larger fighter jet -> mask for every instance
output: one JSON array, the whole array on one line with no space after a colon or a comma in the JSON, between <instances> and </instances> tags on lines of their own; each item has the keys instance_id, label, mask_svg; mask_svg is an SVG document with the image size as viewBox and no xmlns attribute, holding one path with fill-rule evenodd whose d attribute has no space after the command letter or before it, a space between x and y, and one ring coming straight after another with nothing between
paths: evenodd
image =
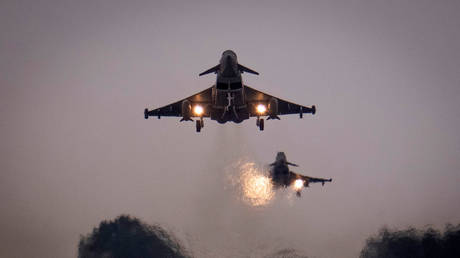
<instances>
[{"instance_id":1,"label":"larger fighter jet","mask_svg":"<svg viewBox=\"0 0 460 258\"><path fill-rule=\"evenodd\" d=\"M284 152L278 152L276 157L276 161L269 165L273 167L270 175L273 183L275 187L284 187L293 186L296 192L296 194L299 198L301 195L301 191L303 187L308 187L310 183L320 183L324 186L325 182L330 182L333 180L331 179L317 178L301 175L294 172L290 171L288 165L295 166L297 167L298 165L288 162L286 156Z\"/></svg>"},{"instance_id":2,"label":"larger fighter jet","mask_svg":"<svg viewBox=\"0 0 460 258\"><path fill-rule=\"evenodd\" d=\"M220 123L232 122L239 123L252 117L256 117L256 124L260 130L264 130L264 116L268 119L280 119L278 115L297 114L302 118L304 113L310 113L315 114L316 110L315 106L303 106L280 99L247 86L243 82L241 74L245 72L259 75L256 71L250 69L238 63L236 54L231 50L223 51L219 64L199 74L200 76L211 73L217 73L216 84L211 87L189 97L165 106L151 110L145 108L144 113L145 120L150 116L165 116L182 117L179 121L193 121L192 118L196 118L196 131L199 132L204 125L203 117L208 117Z\"/></svg>"}]
</instances>

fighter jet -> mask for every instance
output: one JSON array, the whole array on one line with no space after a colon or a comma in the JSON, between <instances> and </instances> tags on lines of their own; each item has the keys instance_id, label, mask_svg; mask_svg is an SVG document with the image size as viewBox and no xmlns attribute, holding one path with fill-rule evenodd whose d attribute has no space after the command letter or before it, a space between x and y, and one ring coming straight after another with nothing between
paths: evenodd
<instances>
[{"instance_id":1,"label":"fighter jet","mask_svg":"<svg viewBox=\"0 0 460 258\"><path fill-rule=\"evenodd\" d=\"M278 152L276 157L276 161L269 165L273 167L270 174L273 183L276 188L292 186L296 192L296 194L299 198L301 195L301 191L303 187L308 187L310 183L320 183L324 186L325 182L330 182L333 180L331 179L315 178L298 174L294 172L290 171L288 165L298 167L298 165L291 163L287 161L286 156L284 152Z\"/></svg>"},{"instance_id":2,"label":"fighter jet","mask_svg":"<svg viewBox=\"0 0 460 258\"><path fill-rule=\"evenodd\" d=\"M207 117L220 123L232 122L239 123L252 117L256 117L256 125L261 131L264 130L264 116L267 120L274 119L280 119L279 115L298 114L301 119L304 113L316 114L316 106L304 106L289 102L262 92L248 86L243 83L242 74L247 73L258 75L259 73L238 63L236 54L231 50L225 50L222 55L219 64L199 74L199 76L212 73L217 74L216 83L211 87L191 96L168 105L151 110L147 108L144 111L144 117L155 116L159 119L163 116L181 117L180 121L193 121L192 118L196 119L196 131L199 133L204 126L204 122L203 118Z\"/></svg>"}]
</instances>

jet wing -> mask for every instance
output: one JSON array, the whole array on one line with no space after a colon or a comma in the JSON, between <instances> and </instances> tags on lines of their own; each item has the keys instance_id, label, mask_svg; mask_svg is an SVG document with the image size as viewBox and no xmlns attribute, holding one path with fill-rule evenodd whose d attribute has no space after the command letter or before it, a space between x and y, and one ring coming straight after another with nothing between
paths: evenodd
<instances>
[{"instance_id":1,"label":"jet wing","mask_svg":"<svg viewBox=\"0 0 460 258\"><path fill-rule=\"evenodd\" d=\"M326 182L331 182L332 180L333 179L316 178L307 176L299 175L301 178L302 179L306 182L307 182L307 186L309 182L310 183L322 183L323 187Z\"/></svg>"},{"instance_id":2,"label":"jet wing","mask_svg":"<svg viewBox=\"0 0 460 258\"><path fill-rule=\"evenodd\" d=\"M325 182L331 182L332 180L332 179L316 178L307 176L303 176L301 177L305 180L308 179L308 182L313 183L322 183L324 185Z\"/></svg>"},{"instance_id":3,"label":"jet wing","mask_svg":"<svg viewBox=\"0 0 460 258\"><path fill-rule=\"evenodd\" d=\"M331 179L318 178L306 176L290 171L291 176L290 181L294 182L295 180L300 179L304 180L305 182L312 183L322 183L323 186L325 182L330 182L333 180Z\"/></svg>"},{"instance_id":4,"label":"jet wing","mask_svg":"<svg viewBox=\"0 0 460 258\"><path fill-rule=\"evenodd\" d=\"M163 116L182 117L182 104L184 100L188 100L192 106L192 107L197 104L200 104L204 109L203 117L210 117L209 109L205 106L212 104L212 87L204 90L198 93L168 105L158 108L151 110L145 109L145 117L152 116L156 116L160 117Z\"/></svg>"},{"instance_id":5,"label":"jet wing","mask_svg":"<svg viewBox=\"0 0 460 258\"><path fill-rule=\"evenodd\" d=\"M257 112L255 106L261 103L267 105L272 99L276 99L278 103L278 115L297 114L310 113L315 114L316 110L316 106L304 106L287 101L273 96L257 90L252 88L245 85L245 94L246 100L249 104L250 116L261 116Z\"/></svg>"}]
</instances>

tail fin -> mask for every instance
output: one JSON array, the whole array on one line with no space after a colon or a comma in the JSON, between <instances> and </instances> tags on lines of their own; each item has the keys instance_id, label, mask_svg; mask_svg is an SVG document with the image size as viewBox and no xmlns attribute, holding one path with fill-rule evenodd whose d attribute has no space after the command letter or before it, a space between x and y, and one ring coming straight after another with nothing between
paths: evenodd
<instances>
[{"instance_id":1,"label":"tail fin","mask_svg":"<svg viewBox=\"0 0 460 258\"><path fill-rule=\"evenodd\" d=\"M211 73L217 73L218 69L219 71L220 65L220 64L217 65L199 74L199 76L200 76Z\"/></svg>"},{"instance_id":2,"label":"tail fin","mask_svg":"<svg viewBox=\"0 0 460 258\"><path fill-rule=\"evenodd\" d=\"M255 71L240 64L238 64L238 69L242 72L246 72L251 73L257 75L259 75L259 73Z\"/></svg>"}]
</instances>

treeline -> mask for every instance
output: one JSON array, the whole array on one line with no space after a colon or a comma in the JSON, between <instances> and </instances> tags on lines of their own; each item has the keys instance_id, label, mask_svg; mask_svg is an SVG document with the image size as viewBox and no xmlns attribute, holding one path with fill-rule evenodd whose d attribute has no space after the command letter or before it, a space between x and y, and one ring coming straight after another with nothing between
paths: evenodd
<instances>
[{"instance_id":1,"label":"treeline","mask_svg":"<svg viewBox=\"0 0 460 258\"><path fill-rule=\"evenodd\" d=\"M98 258L153 257L186 258L193 257L181 245L179 241L159 226L146 224L125 214L109 221L102 221L89 235L81 236L78 247L78 258ZM460 223L456 226L448 224L443 232L430 228L423 230L412 228L400 230L392 230L385 227L380 230L378 234L367 239L366 243L360 254L360 258L452 258L460 258ZM266 257L305 257L290 249L284 249Z\"/></svg>"},{"instance_id":2,"label":"treeline","mask_svg":"<svg viewBox=\"0 0 460 258\"><path fill-rule=\"evenodd\" d=\"M448 224L443 233L432 228L424 230L419 230L414 228L410 228L403 230L391 230L385 227L380 230L379 234L368 239L365 246L361 252L360 257L363 258L405 258L409 257L416 258L426 258L430 257L443 258L460 258L460 224L456 226Z\"/></svg>"}]
</instances>

